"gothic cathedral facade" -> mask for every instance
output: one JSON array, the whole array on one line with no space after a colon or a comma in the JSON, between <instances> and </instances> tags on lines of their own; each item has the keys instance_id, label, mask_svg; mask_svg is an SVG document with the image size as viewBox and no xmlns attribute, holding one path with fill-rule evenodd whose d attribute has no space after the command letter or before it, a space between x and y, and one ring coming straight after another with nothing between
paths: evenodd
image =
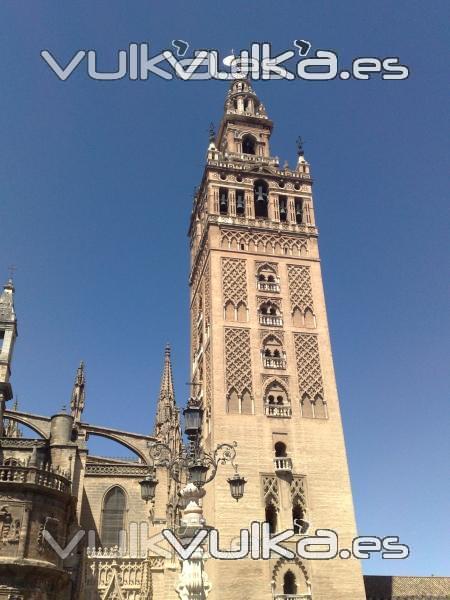
<instances>
[{"instance_id":1,"label":"gothic cathedral facade","mask_svg":"<svg viewBox=\"0 0 450 600\"><path fill-rule=\"evenodd\" d=\"M268 521L272 532L293 528L299 536L304 530L331 529L338 533L340 548L350 548L357 531L331 350L321 272L310 170L300 141L296 168L282 167L271 153L270 140L273 124L248 81L234 81L225 102L225 112L216 136L212 131L203 177L195 197L190 229L191 249L191 344L192 378L204 406L203 442L209 450L224 441L236 440L239 469L248 479L245 495L237 508L227 492L225 479L217 477L210 485L205 501L206 520L219 530L223 546L229 548L235 538L254 521ZM271 559L267 561L239 560L232 564L214 559L208 564L214 600L259 599L298 597L319 600L361 600L365 597L359 561L336 558L332 560L290 561Z\"/></svg>"}]
</instances>

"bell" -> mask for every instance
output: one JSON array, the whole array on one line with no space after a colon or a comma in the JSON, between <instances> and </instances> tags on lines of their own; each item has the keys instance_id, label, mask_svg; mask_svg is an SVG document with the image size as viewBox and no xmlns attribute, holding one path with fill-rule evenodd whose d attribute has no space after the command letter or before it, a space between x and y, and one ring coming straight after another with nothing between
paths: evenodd
<instances>
[{"instance_id":1,"label":"bell","mask_svg":"<svg viewBox=\"0 0 450 600\"><path fill-rule=\"evenodd\" d=\"M228 207L227 204L227 199L225 194L222 194L220 198L220 211L222 212L226 212Z\"/></svg>"},{"instance_id":2,"label":"bell","mask_svg":"<svg viewBox=\"0 0 450 600\"><path fill-rule=\"evenodd\" d=\"M256 202L259 204L264 204L265 200L265 195L266 195L263 191L263 190L262 186L259 186L257 192L257 197Z\"/></svg>"},{"instance_id":3,"label":"bell","mask_svg":"<svg viewBox=\"0 0 450 600\"><path fill-rule=\"evenodd\" d=\"M281 203L280 210L280 215L282 216L286 216L286 207L284 203L282 205Z\"/></svg>"},{"instance_id":4,"label":"bell","mask_svg":"<svg viewBox=\"0 0 450 600\"><path fill-rule=\"evenodd\" d=\"M239 195L238 194L236 201L236 209L237 213L243 213L244 211L245 206L244 205L244 201L243 196Z\"/></svg>"}]
</instances>

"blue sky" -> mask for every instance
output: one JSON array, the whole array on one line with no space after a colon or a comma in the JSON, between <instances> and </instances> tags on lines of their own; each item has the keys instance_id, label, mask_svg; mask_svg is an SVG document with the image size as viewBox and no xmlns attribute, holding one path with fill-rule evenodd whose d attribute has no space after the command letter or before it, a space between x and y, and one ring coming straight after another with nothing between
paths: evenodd
<instances>
[{"instance_id":1,"label":"blue sky","mask_svg":"<svg viewBox=\"0 0 450 600\"><path fill-rule=\"evenodd\" d=\"M86 420L144 432L151 431L165 343L172 343L178 401L183 404L188 392L188 225L193 189L202 173L210 121L219 122L227 86L226 82L138 81L94 82L79 68L67 82L60 82L38 55L47 48L65 62L79 49L96 49L105 69L114 67L117 51L132 42L149 42L156 53L179 37L195 48L216 48L225 54L256 41L271 41L276 51L289 50L297 37L311 41L312 47L336 50L344 64L359 56L399 56L412 72L408 81L395 81L261 82L254 85L275 123L272 152L294 164L296 136L302 134L315 181L315 198L329 316L359 531L367 535L397 535L413 549L408 561L370 560L363 565L366 573L448 575L449 416L448 343L448 163L447 72L449 3L441 1L313 2L253 0L233 5L215 1L157 3L107 1L64 3L38 1L18 3L4 0L0 7L0 133L0 276L6 278L8 265L15 263L19 330L12 381L23 409L50 414L68 403L75 370L81 357L86 361L88 379Z\"/></svg>"}]
</instances>

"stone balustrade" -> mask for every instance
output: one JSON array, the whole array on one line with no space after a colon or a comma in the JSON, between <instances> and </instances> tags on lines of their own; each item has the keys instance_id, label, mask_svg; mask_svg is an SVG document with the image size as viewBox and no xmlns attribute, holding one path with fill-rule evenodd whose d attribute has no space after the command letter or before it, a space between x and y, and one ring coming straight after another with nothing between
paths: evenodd
<instances>
[{"instance_id":1,"label":"stone balustrade","mask_svg":"<svg viewBox=\"0 0 450 600\"><path fill-rule=\"evenodd\" d=\"M70 480L66 476L53 471L49 467L43 468L30 466L14 465L3 465L0 465L0 486L2 483L31 484L52 489L65 493L70 493L71 487Z\"/></svg>"}]
</instances>

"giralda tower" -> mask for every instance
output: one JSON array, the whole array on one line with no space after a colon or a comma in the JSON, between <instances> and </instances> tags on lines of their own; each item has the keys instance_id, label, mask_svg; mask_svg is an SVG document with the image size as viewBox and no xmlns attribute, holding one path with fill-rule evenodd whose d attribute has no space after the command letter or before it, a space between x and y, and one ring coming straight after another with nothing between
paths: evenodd
<instances>
[{"instance_id":1,"label":"giralda tower","mask_svg":"<svg viewBox=\"0 0 450 600\"><path fill-rule=\"evenodd\" d=\"M217 135L211 135L203 177L195 197L190 228L191 252L191 360L195 394L202 400L204 410L203 443L208 450L223 442L237 441L239 470L248 480L244 497L238 504L230 497L224 468L208 486L204 502L206 522L219 530L221 548L226 549L252 521L268 521L274 533L294 527L295 537L285 545L293 547L304 533L297 524L309 523L309 535L317 529L333 529L339 536L339 548L350 548L357 531L330 343L319 255L310 170L300 145L296 168L281 167L269 149L273 123L247 80L235 80L227 95L224 114ZM213 600L304 598L315 600L361 600L365 598L360 565L356 559L308 560L296 557L290 561L276 556L267 560L208 560L206 568L213 587L209 597Z\"/></svg>"}]
</instances>

